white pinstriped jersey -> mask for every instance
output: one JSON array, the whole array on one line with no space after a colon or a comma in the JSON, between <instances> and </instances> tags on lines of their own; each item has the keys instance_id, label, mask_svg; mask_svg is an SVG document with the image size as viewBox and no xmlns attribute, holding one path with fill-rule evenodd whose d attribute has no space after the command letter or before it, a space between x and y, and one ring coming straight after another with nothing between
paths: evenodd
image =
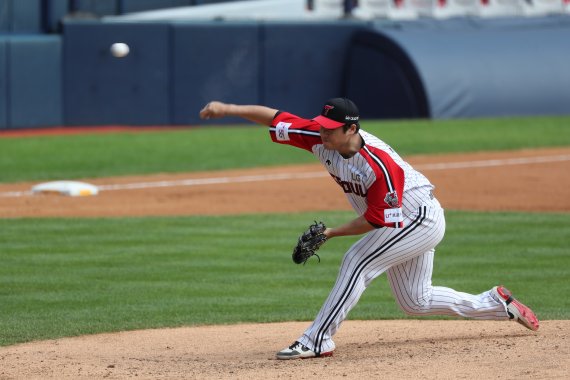
<instances>
[{"instance_id":1,"label":"white pinstriped jersey","mask_svg":"<svg viewBox=\"0 0 570 380\"><path fill-rule=\"evenodd\" d=\"M362 130L359 131L364 143L361 149L353 156L347 159L334 150L325 149L319 133L320 125L313 121L301 118L287 112L279 112L274 119L270 131L272 140L278 143L292 145L309 151L316 156L337 183L343 190L353 208L359 215L363 215L372 224L378 227L403 227L403 214L414 210L402 209L402 199L414 189L421 189L425 191L416 192L421 196L428 196L433 187L426 177L414 169L406 162L386 143L374 136Z\"/></svg>"}]
</instances>

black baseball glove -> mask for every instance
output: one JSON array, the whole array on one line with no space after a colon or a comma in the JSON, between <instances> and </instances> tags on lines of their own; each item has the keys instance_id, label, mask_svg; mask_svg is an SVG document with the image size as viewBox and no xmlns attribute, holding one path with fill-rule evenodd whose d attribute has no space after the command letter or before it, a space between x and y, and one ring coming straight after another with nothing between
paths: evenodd
<instances>
[{"instance_id":1,"label":"black baseball glove","mask_svg":"<svg viewBox=\"0 0 570 380\"><path fill-rule=\"evenodd\" d=\"M308 227L309 228L299 237L298 242L293 251L292 257L294 262L297 264L305 263L311 256L316 255L320 263L320 257L315 253L320 247L320 246L326 242L327 238L324 234L326 227L323 222L316 222Z\"/></svg>"}]
</instances>

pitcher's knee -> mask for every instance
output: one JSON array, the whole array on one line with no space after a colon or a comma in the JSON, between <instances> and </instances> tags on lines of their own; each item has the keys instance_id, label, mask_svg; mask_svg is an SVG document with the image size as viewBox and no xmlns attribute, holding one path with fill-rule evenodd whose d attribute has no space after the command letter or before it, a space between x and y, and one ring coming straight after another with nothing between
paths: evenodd
<instances>
[{"instance_id":1,"label":"pitcher's knee","mask_svg":"<svg viewBox=\"0 0 570 380\"><path fill-rule=\"evenodd\" d=\"M429 296L419 297L405 297L404 299L398 298L398 303L400 307L406 314L411 315L418 315L425 314L429 312L431 308L431 293Z\"/></svg>"}]
</instances>

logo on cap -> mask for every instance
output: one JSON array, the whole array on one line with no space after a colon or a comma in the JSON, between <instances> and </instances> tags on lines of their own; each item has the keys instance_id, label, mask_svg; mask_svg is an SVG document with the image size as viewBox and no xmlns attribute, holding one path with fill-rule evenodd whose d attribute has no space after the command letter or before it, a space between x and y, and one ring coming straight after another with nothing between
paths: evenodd
<instances>
[{"instance_id":1,"label":"logo on cap","mask_svg":"<svg viewBox=\"0 0 570 380\"><path fill-rule=\"evenodd\" d=\"M328 104L324 106L323 116L327 116L327 115L329 111L329 110L334 109L334 106L328 105Z\"/></svg>"},{"instance_id":2,"label":"logo on cap","mask_svg":"<svg viewBox=\"0 0 570 380\"><path fill-rule=\"evenodd\" d=\"M353 122L357 123L359 115L358 109L353 102L346 98L334 98L328 100L323 107L320 115L312 119L326 129L334 129Z\"/></svg>"}]
</instances>

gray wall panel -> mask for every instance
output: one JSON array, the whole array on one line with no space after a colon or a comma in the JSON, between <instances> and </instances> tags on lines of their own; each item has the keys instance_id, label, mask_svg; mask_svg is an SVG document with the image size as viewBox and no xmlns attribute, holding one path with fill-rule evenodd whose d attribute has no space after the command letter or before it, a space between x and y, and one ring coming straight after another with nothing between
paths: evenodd
<instances>
[{"instance_id":1,"label":"gray wall panel","mask_svg":"<svg viewBox=\"0 0 570 380\"><path fill-rule=\"evenodd\" d=\"M174 99L173 106L174 124L204 123L198 119L198 111L206 102L213 99L236 103L256 104L262 101L259 91L260 65L259 25L255 23L201 23L196 24L174 24L173 53L173 73ZM239 121L235 119L226 122Z\"/></svg>"},{"instance_id":2,"label":"gray wall panel","mask_svg":"<svg viewBox=\"0 0 570 380\"><path fill-rule=\"evenodd\" d=\"M9 105L7 73L8 68L7 51L7 38L0 37L0 129L8 128L8 105Z\"/></svg>"},{"instance_id":3,"label":"gray wall panel","mask_svg":"<svg viewBox=\"0 0 570 380\"><path fill-rule=\"evenodd\" d=\"M108 24L79 22L66 24L64 28L65 48L64 59L65 121L71 125L121 124L129 125L163 125L170 124L170 52L169 48L170 26L165 24ZM110 46L116 42L124 42L130 46L130 54L123 58L116 58L110 54Z\"/></svg>"},{"instance_id":4,"label":"gray wall panel","mask_svg":"<svg viewBox=\"0 0 570 380\"><path fill-rule=\"evenodd\" d=\"M323 22L319 23L287 23L279 24L268 23L264 25L263 34L263 76L261 85L263 90L263 102L270 106L295 113L300 116L311 117L317 115L326 100L333 97L344 96L342 84L346 60L346 56L352 35L357 30L364 28L364 24L347 22Z\"/></svg>"},{"instance_id":5,"label":"gray wall panel","mask_svg":"<svg viewBox=\"0 0 570 380\"><path fill-rule=\"evenodd\" d=\"M61 52L62 43L60 36L31 36L19 37L15 36L10 38L9 47L9 71L8 76L9 84L10 110L9 125L13 128L44 126L57 126L62 124L62 112L61 69L62 65Z\"/></svg>"}]
</instances>

